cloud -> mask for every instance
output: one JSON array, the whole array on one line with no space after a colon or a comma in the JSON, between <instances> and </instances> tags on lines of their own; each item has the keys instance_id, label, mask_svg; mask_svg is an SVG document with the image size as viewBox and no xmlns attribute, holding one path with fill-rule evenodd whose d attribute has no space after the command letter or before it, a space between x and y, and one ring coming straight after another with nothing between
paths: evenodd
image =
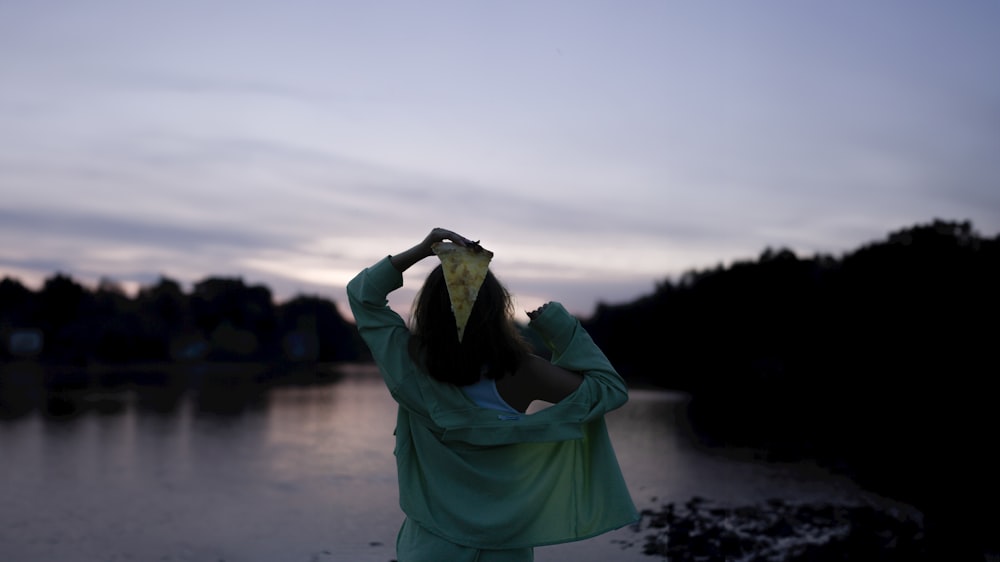
<instances>
[{"instance_id":1,"label":"cloud","mask_svg":"<svg viewBox=\"0 0 1000 562\"><path fill-rule=\"evenodd\" d=\"M203 246L222 246L238 248L254 248L265 247L269 241L250 230L237 231L203 225L187 226L171 222L153 223L133 219L126 216L77 213L64 210L20 210L16 211L0 209L0 227L10 235L18 235L28 239L34 236L41 238L69 239L84 236L93 244L124 244L138 246L166 246L178 249L191 249Z\"/></svg>"}]
</instances>

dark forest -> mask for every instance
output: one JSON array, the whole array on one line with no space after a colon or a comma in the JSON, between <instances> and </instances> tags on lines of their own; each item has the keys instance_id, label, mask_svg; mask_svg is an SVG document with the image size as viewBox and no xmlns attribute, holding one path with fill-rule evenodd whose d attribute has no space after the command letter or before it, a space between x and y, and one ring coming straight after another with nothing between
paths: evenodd
<instances>
[{"instance_id":1,"label":"dark forest","mask_svg":"<svg viewBox=\"0 0 1000 562\"><path fill-rule=\"evenodd\" d=\"M913 503L925 511L928 538L934 538L951 560L969 559L1000 547L1000 462L996 457L998 412L993 391L1000 369L997 353L1000 348L1000 236L989 238L977 234L970 223L938 221L897 231L844 255L801 258L786 249L765 249L758 259L686 274L677 281L663 281L652 294L625 305L601 305L585 325L628 380L687 391L692 395L691 422L707 445L756 447L767 458L816 458L885 495Z\"/></svg>"},{"instance_id":2,"label":"dark forest","mask_svg":"<svg viewBox=\"0 0 1000 562\"><path fill-rule=\"evenodd\" d=\"M1000 370L997 359L1000 310L1000 236L982 236L970 223L936 220L896 231L842 255L799 256L785 248L767 248L756 258L660 280L649 294L626 304L600 304L583 324L630 384L679 390L691 394L690 422L706 447L747 446L772 459L813 458L846 473L877 492L913 504L925 512L927 533L961 560L953 545L964 544L973 552L1000 548L1000 488L996 481L1000 466L995 456L998 415L992 390ZM93 290L58 272L34 292L12 278L0 280L0 362L28 362L70 368L115 364L255 362L279 366L364 361L369 357L352 323L341 317L335 303L318 296L301 296L277 305L268 287L248 285L238 278L211 277L195 284L189 294L167 277L129 297L115 282L104 281ZM0 410L6 415L21 413L10 381L0 380ZM50 380L51 384L94 384L94 380Z\"/></svg>"}]
</instances>

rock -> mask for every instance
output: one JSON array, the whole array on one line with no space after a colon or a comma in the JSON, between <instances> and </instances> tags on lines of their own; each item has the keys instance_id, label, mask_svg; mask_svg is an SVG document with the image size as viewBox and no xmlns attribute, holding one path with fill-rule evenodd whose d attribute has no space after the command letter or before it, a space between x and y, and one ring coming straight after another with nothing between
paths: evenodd
<instances>
[{"instance_id":1,"label":"rock","mask_svg":"<svg viewBox=\"0 0 1000 562\"><path fill-rule=\"evenodd\" d=\"M640 522L632 528L638 533L646 532L643 553L652 556L665 556L672 562L716 561L737 562L818 562L852 560L867 560L921 562L930 560L921 521L897 512L884 511L872 506L798 503L772 500L760 505L729 507L712 506L709 500L696 496L679 507L670 502L657 510L643 510Z\"/></svg>"}]
</instances>

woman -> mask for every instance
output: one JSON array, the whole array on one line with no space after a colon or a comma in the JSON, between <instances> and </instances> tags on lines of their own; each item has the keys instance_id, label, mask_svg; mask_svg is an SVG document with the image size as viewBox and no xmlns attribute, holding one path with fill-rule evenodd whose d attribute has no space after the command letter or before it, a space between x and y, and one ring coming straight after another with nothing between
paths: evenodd
<instances>
[{"instance_id":1,"label":"woman","mask_svg":"<svg viewBox=\"0 0 1000 562\"><path fill-rule=\"evenodd\" d=\"M533 547L588 538L634 522L638 516L626 486L607 432L603 415L627 402L627 386L579 323L555 301L529 313L530 325L550 347L552 362L532 354L520 338L513 322L510 295L491 273L487 275L460 343L440 266L429 275L415 303L412 331L387 304L387 295L403 285L402 273L419 261L433 255L432 245L446 240L466 247L475 243L451 231L435 227L421 242L401 253L388 256L358 274L347 286L349 300L361 336L369 347L390 392L398 404L395 447L401 507L406 516L396 541L398 562L441 561L500 562L533 560ZM553 404L530 415L524 412L535 399Z\"/></svg>"}]
</instances>

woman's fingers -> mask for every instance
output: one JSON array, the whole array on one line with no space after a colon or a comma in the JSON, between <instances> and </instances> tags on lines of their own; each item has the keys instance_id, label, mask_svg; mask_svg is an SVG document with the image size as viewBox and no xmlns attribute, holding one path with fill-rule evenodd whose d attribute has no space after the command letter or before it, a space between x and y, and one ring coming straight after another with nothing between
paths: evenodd
<instances>
[{"instance_id":1,"label":"woman's fingers","mask_svg":"<svg viewBox=\"0 0 1000 562\"><path fill-rule=\"evenodd\" d=\"M455 232L450 230L438 227L433 229L428 237L428 241L432 243L447 240L449 240L463 247L471 244L471 241Z\"/></svg>"},{"instance_id":2,"label":"woman's fingers","mask_svg":"<svg viewBox=\"0 0 1000 562\"><path fill-rule=\"evenodd\" d=\"M548 306L548 303L543 304L543 305L532 311L527 312L528 317L533 320L535 318Z\"/></svg>"}]
</instances>

